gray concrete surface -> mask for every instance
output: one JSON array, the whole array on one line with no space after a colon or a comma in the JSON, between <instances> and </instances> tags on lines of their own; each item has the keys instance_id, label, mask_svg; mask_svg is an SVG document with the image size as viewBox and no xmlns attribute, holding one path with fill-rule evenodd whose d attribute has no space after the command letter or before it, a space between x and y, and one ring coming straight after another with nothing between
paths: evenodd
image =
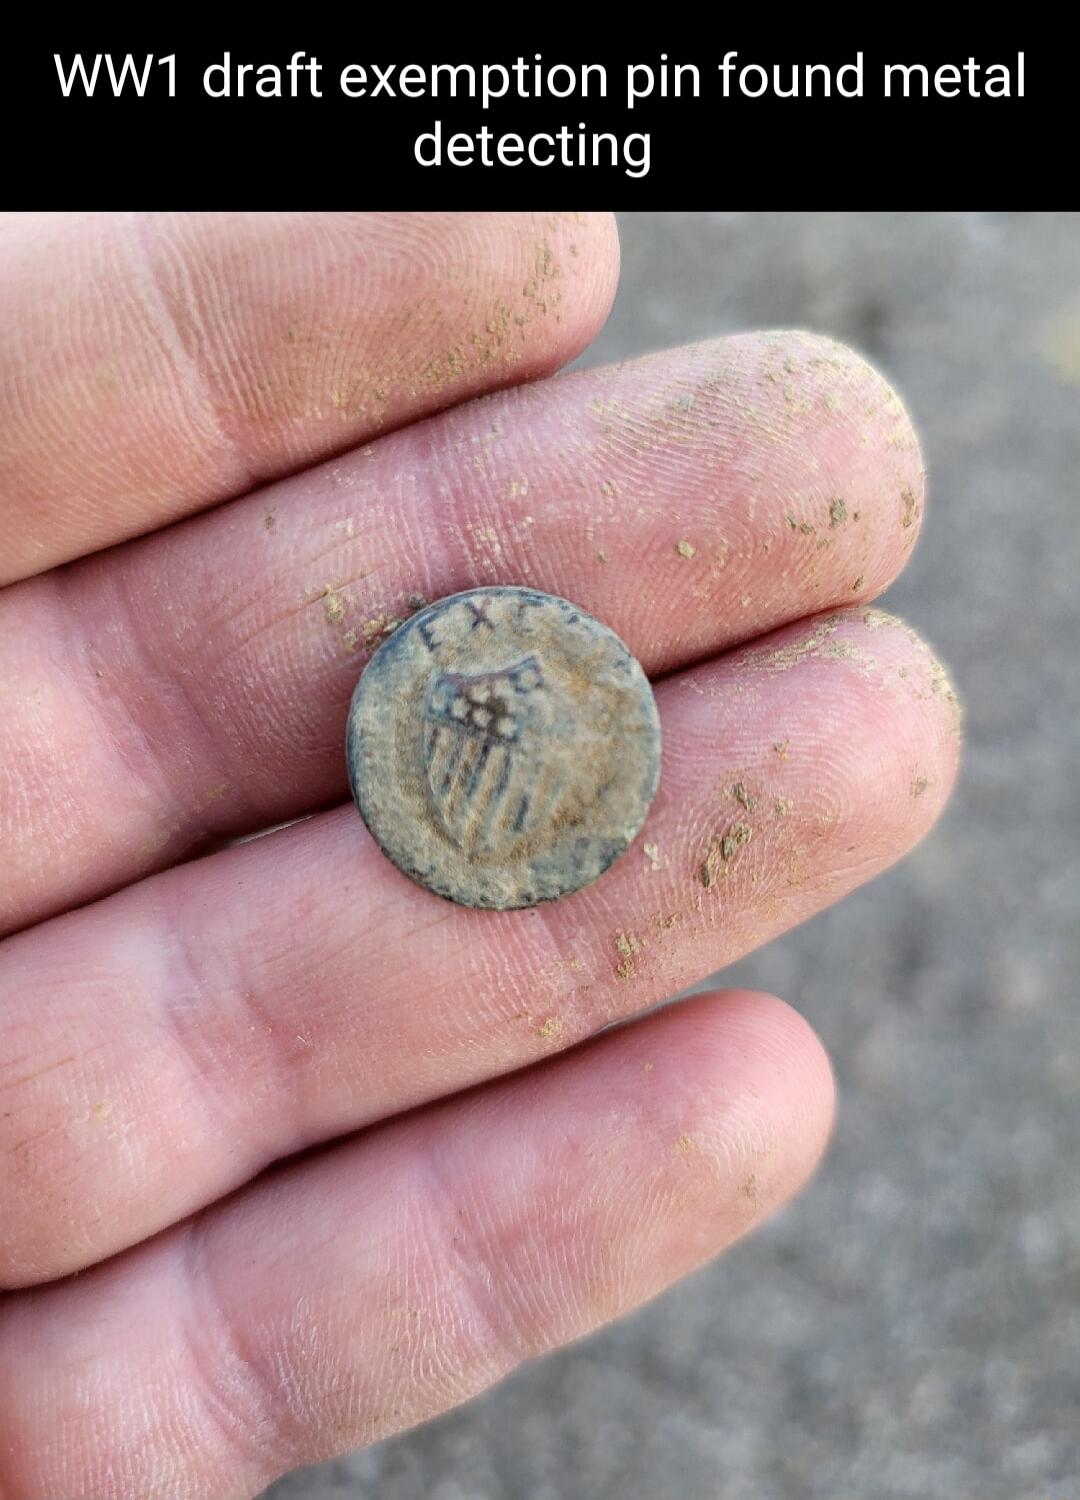
<instances>
[{"instance_id":1,"label":"gray concrete surface","mask_svg":"<svg viewBox=\"0 0 1080 1500\"><path fill-rule=\"evenodd\" d=\"M942 824L910 860L843 904L726 973L724 979L776 990L801 1008L823 1035L835 1059L841 1099L838 1133L824 1169L805 1195L757 1237L628 1321L520 1373L495 1392L433 1424L360 1455L286 1478L266 1493L271 1500L865 1500L1076 1500L1080 1495L1080 855L1080 670L1080 216L636 214L623 220L625 273L612 321L587 358L591 363L746 326L807 325L858 345L890 373L914 410L925 441L932 486L925 531L909 570L888 596L949 661L968 704L968 750L960 787Z\"/></svg>"}]
</instances>

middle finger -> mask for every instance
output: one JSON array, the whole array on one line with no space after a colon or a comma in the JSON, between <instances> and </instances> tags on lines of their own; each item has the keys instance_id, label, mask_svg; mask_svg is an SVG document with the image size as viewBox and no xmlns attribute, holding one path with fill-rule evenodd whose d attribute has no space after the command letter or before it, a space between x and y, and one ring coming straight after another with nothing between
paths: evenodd
<instances>
[{"instance_id":1,"label":"middle finger","mask_svg":"<svg viewBox=\"0 0 1080 1500\"><path fill-rule=\"evenodd\" d=\"M874 597L898 572L918 531L922 476L919 450L903 408L880 376L849 350L810 335L758 335L736 337L517 390L443 414L350 455L149 537L9 588L0 601L0 933L28 924L177 861L208 837L230 836L299 815L345 794L342 722L357 672L387 630L422 597L430 600L475 584L518 582L569 597L614 627L651 673L664 672L815 610Z\"/></svg>"}]
</instances>

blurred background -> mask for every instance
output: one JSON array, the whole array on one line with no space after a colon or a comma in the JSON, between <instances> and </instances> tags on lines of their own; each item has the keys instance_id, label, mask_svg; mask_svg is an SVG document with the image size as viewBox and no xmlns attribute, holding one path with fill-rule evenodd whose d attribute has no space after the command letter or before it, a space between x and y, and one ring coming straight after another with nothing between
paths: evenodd
<instances>
[{"instance_id":1,"label":"blurred background","mask_svg":"<svg viewBox=\"0 0 1080 1500\"><path fill-rule=\"evenodd\" d=\"M887 596L948 662L967 707L967 752L957 792L942 822L910 859L836 908L723 973L723 982L777 991L806 1014L832 1051L841 1096L836 1140L817 1180L758 1235L632 1318L519 1373L497 1390L421 1430L273 1485L264 1500L963 1500L1080 1500L1080 534L1080 214L636 214L621 216L624 270L612 318L581 364L595 364L746 327L806 326L856 345L896 383L922 432L930 478L926 527L908 570Z\"/></svg>"}]
</instances>

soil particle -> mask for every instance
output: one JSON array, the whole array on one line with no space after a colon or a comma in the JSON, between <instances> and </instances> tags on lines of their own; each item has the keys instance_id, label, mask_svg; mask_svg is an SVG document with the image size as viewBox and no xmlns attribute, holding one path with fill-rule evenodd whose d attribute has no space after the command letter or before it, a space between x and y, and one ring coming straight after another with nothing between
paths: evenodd
<instances>
[{"instance_id":1,"label":"soil particle","mask_svg":"<svg viewBox=\"0 0 1080 1500\"><path fill-rule=\"evenodd\" d=\"M843 524L847 519L848 513L845 501L840 498L833 498L829 504L830 528L835 528Z\"/></svg>"},{"instance_id":2,"label":"soil particle","mask_svg":"<svg viewBox=\"0 0 1080 1500\"><path fill-rule=\"evenodd\" d=\"M748 824L735 824L723 838L721 844L721 857L726 862L731 860L738 849L750 841L753 830Z\"/></svg>"},{"instance_id":3,"label":"soil particle","mask_svg":"<svg viewBox=\"0 0 1080 1500\"><path fill-rule=\"evenodd\" d=\"M345 602L333 584L327 584L323 587L324 607L327 620L331 627L336 628L340 626L344 619L345 613Z\"/></svg>"},{"instance_id":4,"label":"soil particle","mask_svg":"<svg viewBox=\"0 0 1080 1500\"><path fill-rule=\"evenodd\" d=\"M714 835L710 841L705 858L699 870L699 880L706 889L712 889L724 867L732 860L737 851L751 839L753 831L748 824L734 824L723 836Z\"/></svg>"},{"instance_id":5,"label":"soil particle","mask_svg":"<svg viewBox=\"0 0 1080 1500\"><path fill-rule=\"evenodd\" d=\"M685 539L680 539L676 546L676 550L680 556L686 559L691 559L695 556L696 550L692 543Z\"/></svg>"},{"instance_id":6,"label":"soil particle","mask_svg":"<svg viewBox=\"0 0 1080 1500\"><path fill-rule=\"evenodd\" d=\"M633 977L636 972L635 957L642 950L642 942L633 931L618 931L615 935L614 942L621 959L615 970L616 978L623 979Z\"/></svg>"}]
</instances>

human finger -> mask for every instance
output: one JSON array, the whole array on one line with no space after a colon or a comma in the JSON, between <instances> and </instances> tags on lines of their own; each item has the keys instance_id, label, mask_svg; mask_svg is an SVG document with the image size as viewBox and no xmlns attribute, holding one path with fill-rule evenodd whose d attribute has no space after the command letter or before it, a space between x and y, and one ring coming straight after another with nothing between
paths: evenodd
<instances>
[{"instance_id":1,"label":"human finger","mask_svg":"<svg viewBox=\"0 0 1080 1500\"><path fill-rule=\"evenodd\" d=\"M7 941L0 953L0 1197L0 1285L14 1286L54 1278L113 1254L240 1185L274 1160L542 1058L691 984L835 901L901 857L933 823L949 792L957 760L957 705L942 668L905 625L865 609L803 623L658 684L665 749L660 791L639 840L604 878L565 900L531 910L494 913L457 908L414 885L383 858L350 806L185 866Z\"/></svg>"},{"instance_id":2,"label":"human finger","mask_svg":"<svg viewBox=\"0 0 1080 1500\"><path fill-rule=\"evenodd\" d=\"M260 1182L201 1218L83 1276L0 1303L0 1494L26 1500L86 1500L156 1494L223 1500L252 1496L280 1472L409 1427L474 1395L523 1361L580 1336L634 1307L719 1252L784 1202L806 1179L823 1150L832 1118L832 1076L820 1045L797 1013L768 996L736 992L690 1001L512 1078L414 1114Z\"/></svg>"},{"instance_id":3,"label":"human finger","mask_svg":"<svg viewBox=\"0 0 1080 1500\"><path fill-rule=\"evenodd\" d=\"M7 879L0 893L0 931L13 930L177 861L207 841L253 831L330 803L346 793L342 739L347 704L363 662L389 629L416 604L478 583L521 582L570 598L617 630L651 674L667 672L809 613L873 597L899 572L910 552L922 507L921 457L909 420L885 381L856 355L826 340L798 335L746 335L509 392L392 435L362 452L134 544L13 588L0 597L0 852Z\"/></svg>"},{"instance_id":4,"label":"human finger","mask_svg":"<svg viewBox=\"0 0 1080 1500\"><path fill-rule=\"evenodd\" d=\"M0 419L4 433L0 480L0 585L158 527L477 393L548 373L584 348L611 306L618 266L617 236L611 215L265 213L9 214L0 229Z\"/></svg>"}]
</instances>

